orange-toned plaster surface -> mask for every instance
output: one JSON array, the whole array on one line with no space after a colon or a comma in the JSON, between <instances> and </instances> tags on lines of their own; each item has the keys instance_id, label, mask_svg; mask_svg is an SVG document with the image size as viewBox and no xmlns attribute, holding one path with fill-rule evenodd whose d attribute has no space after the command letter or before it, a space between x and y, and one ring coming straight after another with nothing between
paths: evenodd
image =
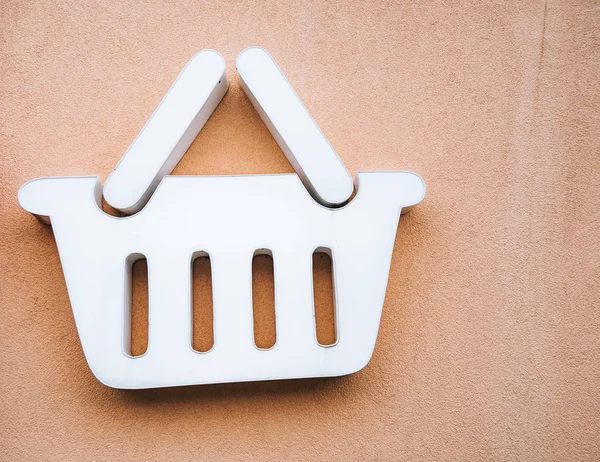
<instances>
[{"instance_id":1,"label":"orange-toned plaster surface","mask_svg":"<svg viewBox=\"0 0 600 462\"><path fill-rule=\"evenodd\" d=\"M0 218L0 460L526 460L600 460L600 8L595 1L482 3L396 2L119 2L6 2L0 6ZM360 169L410 169L424 176L428 195L399 225L378 342L372 360L362 372L343 378L121 392L104 387L93 377L82 354L52 233L19 207L16 198L19 185L37 176L97 174L104 181L186 62L198 49L215 48L226 57L231 85L229 92L174 173L228 174L289 172L293 171L239 87L234 64L236 54L249 45L261 45L271 52L353 175Z\"/></svg>"}]
</instances>

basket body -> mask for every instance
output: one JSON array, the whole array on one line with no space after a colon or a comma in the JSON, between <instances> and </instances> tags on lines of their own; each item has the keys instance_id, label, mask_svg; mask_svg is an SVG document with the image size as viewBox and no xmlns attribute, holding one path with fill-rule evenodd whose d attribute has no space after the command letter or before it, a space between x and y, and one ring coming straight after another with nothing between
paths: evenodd
<instances>
[{"instance_id":1,"label":"basket body","mask_svg":"<svg viewBox=\"0 0 600 462\"><path fill-rule=\"evenodd\" d=\"M314 202L296 175L264 175L221 177L165 177L147 206L132 217L118 218L107 215L99 207L101 187L97 177L43 178L26 183L18 194L22 205L33 214L50 217L82 346L90 368L101 382L115 388L144 388L211 383L344 375L363 368L371 357L376 340L398 220L403 207L416 204L424 195L423 181L410 172L360 172L357 196L345 207L331 210ZM257 249L270 249L274 262L276 325L277 344L269 350L260 350L254 345L252 311L252 258ZM192 349L191 261L197 252L207 252L211 258L213 284L214 346L210 352L200 353ZM320 246L332 250L338 343L327 348L316 342L312 284L312 253ZM129 267L136 254L147 257L149 280L149 336L147 353L135 358L128 355Z\"/></svg>"}]
</instances>

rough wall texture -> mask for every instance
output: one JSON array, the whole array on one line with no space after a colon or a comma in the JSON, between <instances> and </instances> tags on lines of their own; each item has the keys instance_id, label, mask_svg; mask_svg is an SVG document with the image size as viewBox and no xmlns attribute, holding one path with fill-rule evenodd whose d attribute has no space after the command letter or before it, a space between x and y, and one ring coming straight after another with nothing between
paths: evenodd
<instances>
[{"instance_id":1,"label":"rough wall texture","mask_svg":"<svg viewBox=\"0 0 600 462\"><path fill-rule=\"evenodd\" d=\"M366 3L340 1L312 3L286 0L272 3L230 2L2 2L0 9L0 157L0 208L3 221L0 240L0 453L2 460L545 460L600 460L600 396L600 215L600 5L594 1L443 4L439 2ZM371 363L359 374L337 379L195 387L136 392L112 390L101 385L88 370L78 339L51 230L18 207L16 196L19 185L36 176L98 174L104 181L187 60L201 48L217 48L226 58L232 88L174 173L225 174L293 171L239 87L234 62L237 53L251 44L269 49L353 175L360 169L409 169L420 173L429 185L426 200L400 222L378 342Z\"/></svg>"}]
</instances>

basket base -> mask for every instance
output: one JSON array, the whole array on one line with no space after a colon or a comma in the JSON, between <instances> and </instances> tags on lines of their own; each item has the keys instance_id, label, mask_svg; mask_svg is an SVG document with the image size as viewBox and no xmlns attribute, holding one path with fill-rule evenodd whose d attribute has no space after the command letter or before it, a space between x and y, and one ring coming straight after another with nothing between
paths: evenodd
<instances>
[{"instance_id":1,"label":"basket base","mask_svg":"<svg viewBox=\"0 0 600 462\"><path fill-rule=\"evenodd\" d=\"M376 340L400 209L418 203L424 195L423 181L410 172L360 172L357 196L345 207L330 210L314 202L296 175L268 175L225 177L165 177L147 206L132 217L119 218L106 215L99 207L99 183L96 177L39 179L25 185L18 194L22 206L34 214L49 217L54 230L76 323L86 358L97 379L111 387L131 389L243 381L336 376L356 372L369 362ZM258 349L254 344L252 312L252 258L256 249L269 249L274 261L276 328L277 343L269 350ZM191 267L193 255L202 250L211 256L213 284L214 348L202 354L192 349ZM312 254L316 248L329 248L332 256L338 343L330 347L319 346L316 339L312 286ZM141 254L148 260L149 288L149 337L147 353L135 358L128 355L131 260Z\"/></svg>"}]
</instances>

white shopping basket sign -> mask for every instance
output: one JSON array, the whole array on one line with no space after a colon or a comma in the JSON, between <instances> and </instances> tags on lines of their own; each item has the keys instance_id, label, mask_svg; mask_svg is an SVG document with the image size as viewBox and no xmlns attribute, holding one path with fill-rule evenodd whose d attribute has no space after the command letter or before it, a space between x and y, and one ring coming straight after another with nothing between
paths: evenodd
<instances>
[{"instance_id":1,"label":"white shopping basket sign","mask_svg":"<svg viewBox=\"0 0 600 462\"><path fill-rule=\"evenodd\" d=\"M369 361L376 341L400 212L421 201L426 191L422 179L412 172L359 172L354 181L269 54L261 48L250 48L238 55L237 66L244 90L298 174L219 176L168 176L228 90L224 59L216 51L206 50L194 55L102 188L97 176L34 179L21 187L18 197L22 207L53 227L81 343L90 368L101 382L115 388L145 388L212 383L345 375L362 369ZM277 344L269 350L257 348L254 342L252 298L252 258L259 253L271 253L274 263L276 327ZM191 267L196 256L208 254L211 258L213 285L214 347L204 354L192 349ZM330 346L319 345L316 338L311 257L316 249L332 256L337 342ZM131 264L144 256L148 261L149 297L149 332L147 353L133 358L130 353ZM109 204L130 217L113 217L101 209L102 195Z\"/></svg>"}]
</instances>

